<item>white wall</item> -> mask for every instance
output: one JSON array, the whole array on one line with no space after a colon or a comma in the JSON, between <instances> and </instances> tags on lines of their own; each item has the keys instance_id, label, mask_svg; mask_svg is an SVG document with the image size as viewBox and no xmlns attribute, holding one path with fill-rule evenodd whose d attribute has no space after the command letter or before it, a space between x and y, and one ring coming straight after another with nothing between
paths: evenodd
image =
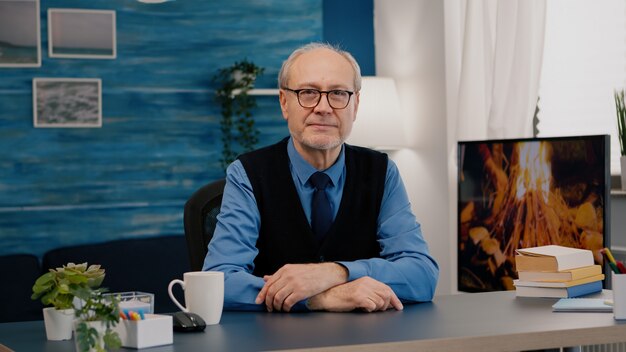
<instances>
[{"instance_id":1,"label":"white wall","mask_svg":"<svg viewBox=\"0 0 626 352\"><path fill-rule=\"evenodd\" d=\"M436 294L448 294L456 289L455 281L456 261L450 256L456 253L456 233L451 234L451 223L456 217L456 210L449 207L446 107L445 92L444 19L444 1L422 0L374 0L374 15L376 63L377 76L393 77L396 81L404 114L404 121L410 147L390 154L391 158L397 163L409 194L413 209L421 225L432 254L440 265L440 277Z\"/></svg>"}]
</instances>

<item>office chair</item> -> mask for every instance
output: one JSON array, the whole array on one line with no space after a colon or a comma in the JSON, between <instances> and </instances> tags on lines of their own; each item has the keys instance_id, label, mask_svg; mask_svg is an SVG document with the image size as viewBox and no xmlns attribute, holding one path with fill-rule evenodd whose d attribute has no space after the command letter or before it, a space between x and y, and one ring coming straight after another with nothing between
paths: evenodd
<instances>
[{"instance_id":1,"label":"office chair","mask_svg":"<svg viewBox=\"0 0 626 352\"><path fill-rule=\"evenodd\" d=\"M196 271L202 270L203 263L208 250L207 247L213 235L217 221L217 216L220 210L225 183L225 179L220 179L204 186L196 191L187 201L184 208L184 229L189 255L191 270Z\"/></svg>"}]
</instances>

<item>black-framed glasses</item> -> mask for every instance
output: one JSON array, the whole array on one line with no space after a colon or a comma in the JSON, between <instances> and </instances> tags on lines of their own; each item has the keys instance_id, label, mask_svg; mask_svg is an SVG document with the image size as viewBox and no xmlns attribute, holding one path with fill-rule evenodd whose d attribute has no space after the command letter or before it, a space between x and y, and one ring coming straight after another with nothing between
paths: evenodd
<instances>
[{"instance_id":1,"label":"black-framed glasses","mask_svg":"<svg viewBox=\"0 0 626 352\"><path fill-rule=\"evenodd\" d=\"M327 100L331 108L336 109L343 109L347 107L351 97L354 93L353 91L341 90L336 90L322 91L315 89L291 89L284 86L282 89L295 93L300 105L305 108L313 108L317 106L321 100L322 94L326 94Z\"/></svg>"}]
</instances>

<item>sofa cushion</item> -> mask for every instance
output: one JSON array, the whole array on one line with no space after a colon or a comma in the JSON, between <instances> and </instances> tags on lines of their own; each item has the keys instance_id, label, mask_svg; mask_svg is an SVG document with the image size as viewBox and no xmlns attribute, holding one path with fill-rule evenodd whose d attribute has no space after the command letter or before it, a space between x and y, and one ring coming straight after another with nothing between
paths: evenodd
<instances>
[{"instance_id":1,"label":"sofa cushion","mask_svg":"<svg viewBox=\"0 0 626 352\"><path fill-rule=\"evenodd\" d=\"M32 287L36 280L42 274L38 258L30 254L15 254L13 255L0 256L0 276L4 284L0 292L0 323L7 322L38 320L43 319L42 314L42 310L43 306L39 300L34 301L30 299L32 292Z\"/></svg>"},{"instance_id":2,"label":"sofa cushion","mask_svg":"<svg viewBox=\"0 0 626 352\"><path fill-rule=\"evenodd\" d=\"M180 310L171 301L167 293L167 286L172 279L178 278L182 279L184 272L190 271L186 245L184 236L164 236L138 239L125 239L101 243L60 248L52 250L44 254L42 265L43 270L59 267L70 262L79 263L100 264L105 270L105 277L102 286L108 288L110 292L140 291L155 294L155 313L162 313L172 312Z\"/></svg>"}]
</instances>

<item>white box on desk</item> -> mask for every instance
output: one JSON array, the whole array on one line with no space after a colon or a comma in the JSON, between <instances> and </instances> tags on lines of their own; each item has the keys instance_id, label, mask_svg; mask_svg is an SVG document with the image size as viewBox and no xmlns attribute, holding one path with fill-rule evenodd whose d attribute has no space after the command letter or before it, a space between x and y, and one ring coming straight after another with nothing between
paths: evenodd
<instances>
[{"instance_id":1,"label":"white box on desk","mask_svg":"<svg viewBox=\"0 0 626 352\"><path fill-rule=\"evenodd\" d=\"M122 346L139 349L142 348L166 345L173 343L173 327L172 316L168 315L149 314L145 314L145 319L141 320L121 320L115 328L118 333L122 343Z\"/></svg>"}]
</instances>

